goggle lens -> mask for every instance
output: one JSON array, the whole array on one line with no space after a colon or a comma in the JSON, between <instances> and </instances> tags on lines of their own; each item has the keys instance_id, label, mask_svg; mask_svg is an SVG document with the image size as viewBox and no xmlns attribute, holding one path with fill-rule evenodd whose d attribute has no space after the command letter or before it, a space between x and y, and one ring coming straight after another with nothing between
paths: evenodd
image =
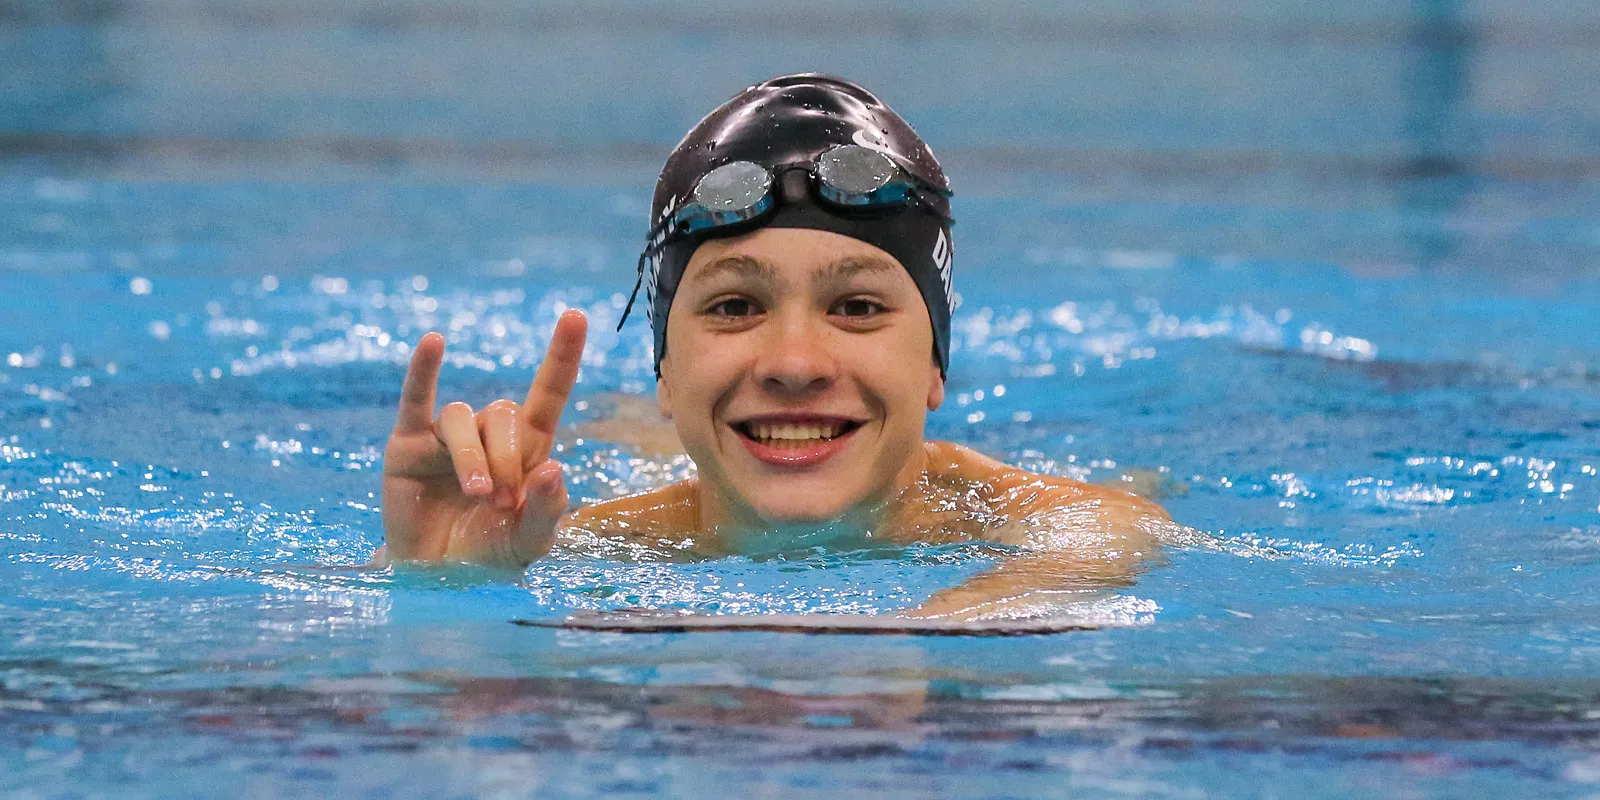
<instances>
[{"instance_id":1,"label":"goggle lens","mask_svg":"<svg viewBox=\"0 0 1600 800\"><path fill-rule=\"evenodd\" d=\"M888 156L881 152L857 145L846 145L831 149L820 156L817 163L817 184L820 194L826 199L837 204L849 206L876 205L899 202L906 198L903 188L895 197L886 197L883 190L900 174L900 170Z\"/></svg>"},{"instance_id":2,"label":"goggle lens","mask_svg":"<svg viewBox=\"0 0 1600 800\"><path fill-rule=\"evenodd\" d=\"M772 204L772 177L769 171L752 162L740 161L726 164L711 171L701 178L693 192L693 200L678 216L678 221L690 232L747 221L765 212Z\"/></svg>"}]
</instances>

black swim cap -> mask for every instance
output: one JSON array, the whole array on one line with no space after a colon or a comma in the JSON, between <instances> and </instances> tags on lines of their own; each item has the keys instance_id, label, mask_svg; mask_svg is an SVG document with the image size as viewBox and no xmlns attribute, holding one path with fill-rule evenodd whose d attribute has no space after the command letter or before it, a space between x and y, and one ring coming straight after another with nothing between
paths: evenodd
<instances>
[{"instance_id":1,"label":"black swim cap","mask_svg":"<svg viewBox=\"0 0 1600 800\"><path fill-rule=\"evenodd\" d=\"M917 193L918 201L884 210L842 213L817 202L815 196L788 180L777 181L772 190L780 195L776 212L752 224L730 226L692 235L680 234L648 244L641 265L642 278L648 281L646 300L654 333L656 373L666 352L666 326L674 295L694 250L707 238L742 234L756 227L807 228L842 234L880 248L902 263L913 279L930 313L935 351L942 374L947 370L953 293L950 281L951 249L948 181L931 151L903 119L864 88L848 80L817 74L802 74L776 78L748 88L706 116L690 130L669 157L659 178L652 202L651 221L658 224L677 212L707 173L731 162L748 161L770 170L782 167L812 168L819 155L835 147L854 144L883 153L925 190Z\"/></svg>"}]
</instances>

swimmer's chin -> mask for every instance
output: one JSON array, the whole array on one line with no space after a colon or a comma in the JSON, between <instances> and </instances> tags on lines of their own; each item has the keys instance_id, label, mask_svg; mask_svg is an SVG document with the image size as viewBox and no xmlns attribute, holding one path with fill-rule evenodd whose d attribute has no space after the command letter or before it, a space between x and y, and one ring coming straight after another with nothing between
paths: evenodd
<instances>
[{"instance_id":1,"label":"swimmer's chin","mask_svg":"<svg viewBox=\"0 0 1600 800\"><path fill-rule=\"evenodd\" d=\"M818 547L847 550L881 545L882 541L873 531L882 525L882 505L874 504L865 507L854 505L837 508L823 508L813 504L795 508L747 509L748 514L741 521L718 527L715 535L726 552L754 555L802 550Z\"/></svg>"},{"instance_id":2,"label":"swimmer's chin","mask_svg":"<svg viewBox=\"0 0 1600 800\"><path fill-rule=\"evenodd\" d=\"M842 503L836 495L823 498L816 498L803 491L793 491L784 496L780 488L770 492L775 497L782 497L787 502L777 503L748 504L746 511L750 526L770 531L792 530L798 533L812 532L861 524L876 516L881 509L881 504L862 503L852 498Z\"/></svg>"},{"instance_id":3,"label":"swimmer's chin","mask_svg":"<svg viewBox=\"0 0 1600 800\"><path fill-rule=\"evenodd\" d=\"M844 516L858 501L853 492L840 492L836 481L819 480L817 475L757 476L730 469L720 479L708 480L703 475L697 484L700 500L707 510L706 523L719 526L726 524L748 528L764 528L792 525L824 525Z\"/></svg>"},{"instance_id":4,"label":"swimmer's chin","mask_svg":"<svg viewBox=\"0 0 1600 800\"><path fill-rule=\"evenodd\" d=\"M835 527L843 523L848 515L844 509L818 509L814 508L792 509L756 509L754 515L759 521L761 527L768 530L793 528L803 530Z\"/></svg>"}]
</instances>

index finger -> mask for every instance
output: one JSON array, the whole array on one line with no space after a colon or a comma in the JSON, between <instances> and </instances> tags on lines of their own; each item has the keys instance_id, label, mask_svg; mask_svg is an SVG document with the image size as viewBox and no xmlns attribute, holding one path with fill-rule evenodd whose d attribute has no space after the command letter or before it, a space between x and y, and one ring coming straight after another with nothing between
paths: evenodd
<instances>
[{"instance_id":1,"label":"index finger","mask_svg":"<svg viewBox=\"0 0 1600 800\"><path fill-rule=\"evenodd\" d=\"M564 407L577 378L586 337L587 319L582 310L570 309L559 318L546 355L531 384L523 406L523 418L536 431L552 439Z\"/></svg>"},{"instance_id":2,"label":"index finger","mask_svg":"<svg viewBox=\"0 0 1600 800\"><path fill-rule=\"evenodd\" d=\"M402 387L396 431L410 433L430 431L432 422L438 376L441 367L445 344L443 336L435 331L425 335L419 342L412 356Z\"/></svg>"}]
</instances>

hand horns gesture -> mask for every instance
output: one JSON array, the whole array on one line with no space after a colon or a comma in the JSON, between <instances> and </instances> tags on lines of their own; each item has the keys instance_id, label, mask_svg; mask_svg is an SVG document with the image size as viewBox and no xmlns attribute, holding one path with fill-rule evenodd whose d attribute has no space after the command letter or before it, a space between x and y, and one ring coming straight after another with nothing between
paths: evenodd
<instances>
[{"instance_id":1,"label":"hand horns gesture","mask_svg":"<svg viewBox=\"0 0 1600 800\"><path fill-rule=\"evenodd\" d=\"M475 413L465 402L450 403L434 417L437 381L446 347L439 333L425 334L415 349L403 384L398 419L385 451L382 506L386 558L425 562L458 561L520 569L549 551L568 501L560 465L548 458L561 414L577 378L588 323L582 311L567 310L559 319L545 358L535 374L523 404L500 398Z\"/></svg>"}]
</instances>

